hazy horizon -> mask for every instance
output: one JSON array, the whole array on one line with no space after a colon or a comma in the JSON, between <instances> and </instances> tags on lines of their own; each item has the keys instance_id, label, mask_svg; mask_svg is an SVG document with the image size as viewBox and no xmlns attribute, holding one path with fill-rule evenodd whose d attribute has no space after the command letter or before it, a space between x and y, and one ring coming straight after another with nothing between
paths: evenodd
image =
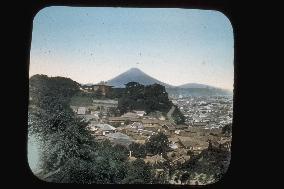
<instances>
[{"instance_id":1,"label":"hazy horizon","mask_svg":"<svg viewBox=\"0 0 284 189\"><path fill-rule=\"evenodd\" d=\"M229 21L222 13L215 11L185 9L121 8L47 7L41 10L34 18L30 59L30 76L37 74L44 74L52 77L57 76L67 77L80 83L96 83L109 80L132 68L137 68L158 80L174 86L190 83L197 83L233 90L233 65L234 47L232 26Z\"/></svg>"},{"instance_id":2,"label":"hazy horizon","mask_svg":"<svg viewBox=\"0 0 284 189\"><path fill-rule=\"evenodd\" d=\"M103 80L98 82L94 82L82 83L75 80L69 77L64 76L54 75L55 76L51 75L44 74L42 75L46 75L50 77L64 77L69 78L81 84L98 84L98 83L103 81L104 82L108 81L108 80L112 79L117 76L123 73L125 73L123 72L121 73L120 73L112 78L109 79L104 81ZM209 84L203 83L197 83L191 82L193 83L184 83L177 85L173 85L170 83L165 83L168 84L174 87L180 86L186 84L196 84L207 85ZM136 69L136 67L131 67L133 68L129 68L128 70L125 70L125 72L127 71L131 69ZM143 72L148 75L147 73L146 73L142 70L138 68L140 70ZM28 77L32 77L33 75L31 75ZM163 81L158 79L159 81L163 82ZM216 87L213 85L209 85L211 86ZM225 89L228 90L232 90L230 89ZM39 72L38 74L40 74ZM37 74L33 74L35 75ZM156 79L158 78L154 78Z\"/></svg>"}]
</instances>

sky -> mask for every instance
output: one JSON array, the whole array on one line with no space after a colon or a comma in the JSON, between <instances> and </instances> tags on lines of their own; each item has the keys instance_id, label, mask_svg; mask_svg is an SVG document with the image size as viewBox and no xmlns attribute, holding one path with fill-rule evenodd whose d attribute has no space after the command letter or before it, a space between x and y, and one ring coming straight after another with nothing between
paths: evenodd
<instances>
[{"instance_id":1,"label":"sky","mask_svg":"<svg viewBox=\"0 0 284 189\"><path fill-rule=\"evenodd\" d=\"M229 20L225 15L218 11L191 9L165 8L129 8L61 7L52 6L40 10L35 17L33 23L32 41L30 55L30 76L37 74L44 74L50 76L61 76L70 78L80 83L95 83L108 80L129 69L134 67L138 68L147 74L163 82L176 86L187 83L201 83L232 90L234 77L233 63L234 59L234 46L233 29Z\"/></svg>"}]
</instances>

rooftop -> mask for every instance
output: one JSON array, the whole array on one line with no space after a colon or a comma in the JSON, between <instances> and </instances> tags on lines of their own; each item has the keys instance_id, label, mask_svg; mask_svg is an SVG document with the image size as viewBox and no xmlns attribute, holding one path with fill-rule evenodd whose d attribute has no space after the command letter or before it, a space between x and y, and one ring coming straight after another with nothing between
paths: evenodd
<instances>
[{"instance_id":1,"label":"rooftop","mask_svg":"<svg viewBox=\"0 0 284 189\"><path fill-rule=\"evenodd\" d=\"M105 131L112 130L116 130L116 128L108 124L97 124L94 126L100 129Z\"/></svg>"}]
</instances>

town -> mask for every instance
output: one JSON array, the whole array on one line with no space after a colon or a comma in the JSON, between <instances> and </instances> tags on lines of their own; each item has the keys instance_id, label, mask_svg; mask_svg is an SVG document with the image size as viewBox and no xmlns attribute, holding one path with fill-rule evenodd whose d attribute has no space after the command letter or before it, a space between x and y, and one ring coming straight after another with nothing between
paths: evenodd
<instances>
[{"instance_id":1,"label":"town","mask_svg":"<svg viewBox=\"0 0 284 189\"><path fill-rule=\"evenodd\" d=\"M91 103L82 105L78 104L70 106L77 116L89 122L88 129L97 140L103 140L108 139L114 144L119 144L128 147L133 143L144 144L148 141L150 137L158 133L163 133L167 136L170 143L170 151L165 154L168 158L172 165L189 161L192 155L198 155L210 145L230 151L231 141L231 135L226 133L222 132L222 128L232 124L232 97L228 96L187 97L180 96L177 98L169 98L179 109L185 116L185 124L176 124L172 119L171 115L175 107L172 107L167 114L157 111L148 114L143 110L134 110L127 112L120 116L116 116L115 111L118 105L118 100L105 98L99 99L93 98ZM102 96L106 97L112 88L105 83L91 86L81 86L80 90L86 93L100 92ZM163 154L159 155L151 155L147 154L143 161L153 164L165 161ZM129 154L129 162L136 159L130 149ZM178 185L180 181L175 181L172 179L170 183Z\"/></svg>"},{"instance_id":2,"label":"town","mask_svg":"<svg viewBox=\"0 0 284 189\"><path fill-rule=\"evenodd\" d=\"M233 104L232 96L202 96L200 97L191 97L172 99L172 102L178 106L186 118L186 122L188 125L205 127L205 129L220 128L228 124L232 124L233 110L232 104Z\"/></svg>"}]
</instances>

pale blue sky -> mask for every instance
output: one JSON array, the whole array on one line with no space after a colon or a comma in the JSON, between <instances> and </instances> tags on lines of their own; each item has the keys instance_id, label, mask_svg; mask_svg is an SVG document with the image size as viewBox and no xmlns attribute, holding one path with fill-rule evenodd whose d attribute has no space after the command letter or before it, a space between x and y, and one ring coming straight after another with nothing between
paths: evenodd
<instances>
[{"instance_id":1,"label":"pale blue sky","mask_svg":"<svg viewBox=\"0 0 284 189\"><path fill-rule=\"evenodd\" d=\"M233 89L233 69L234 43L232 27L229 20L221 13L216 11L185 9L116 8L49 7L42 10L34 17L31 49L30 66L30 76L37 74L46 74L50 76L61 76L68 77L80 83L94 83L107 80L135 66L158 80L174 85L178 85L186 83L201 83L229 89Z\"/></svg>"}]
</instances>

